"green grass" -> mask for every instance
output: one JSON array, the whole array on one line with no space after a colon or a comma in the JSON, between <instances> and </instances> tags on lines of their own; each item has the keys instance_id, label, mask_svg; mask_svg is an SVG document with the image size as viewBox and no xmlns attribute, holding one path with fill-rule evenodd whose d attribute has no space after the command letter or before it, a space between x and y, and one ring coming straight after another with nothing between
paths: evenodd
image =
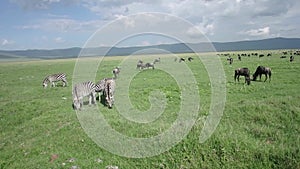
<instances>
[{"instance_id":1,"label":"green grass","mask_svg":"<svg viewBox=\"0 0 300 169\"><path fill-rule=\"evenodd\" d=\"M237 60L235 55L233 65L229 65L225 56L220 56L226 76L226 104L222 118L216 130L210 138L202 144L198 142L205 117L208 115L211 96L209 77L203 65L197 57L193 62L186 62L193 74L197 84L200 97L200 108L195 125L184 139L169 150L156 156L145 158L128 158L115 155L98 146L83 130L72 107L72 98L71 94L72 78L75 63L74 59L19 62L0 62L0 164L0 168L69 168L74 165L83 168L104 168L109 165L115 165L121 168L257 168L300 168L300 97L299 93L300 77L300 57L296 56L293 64L286 59L280 59L280 51L271 51L274 54L270 57L243 57L241 62ZM136 75L132 78L129 88L129 97L134 109L141 111L145 111L150 108L149 95L153 90L159 90L163 92L166 98L166 106L161 116L153 122L144 124L132 122L122 116L116 107L109 109L102 104L97 104L100 111L111 126L117 131L127 136L140 138L154 136L167 130L177 118L181 100L180 94L182 89L171 75L160 69L164 66L175 67L182 63L176 63L173 56L161 56L161 62L156 65L157 69L140 71L132 67ZM233 81L234 69L241 67L249 67L252 75L258 65L271 67L273 73L271 82L251 82L250 86L243 84L245 78L241 76L239 84ZM123 57L110 57L103 60L98 69L95 80L112 76L111 69L121 64L121 72L118 83L126 66L123 62ZM70 86L42 89L42 81L46 75L58 72L66 72ZM139 59L152 61L154 56L137 56L130 59L135 63ZM55 153L59 157L50 163L50 159ZM190 56L194 54L179 54L183 57ZM180 76L187 76L183 72ZM68 162L74 158L75 162ZM103 162L96 162L99 158ZM253 51L245 51L249 54ZM83 108L89 109L89 105ZM269 51L258 51L268 53ZM236 54L241 52L230 52Z\"/></svg>"}]
</instances>

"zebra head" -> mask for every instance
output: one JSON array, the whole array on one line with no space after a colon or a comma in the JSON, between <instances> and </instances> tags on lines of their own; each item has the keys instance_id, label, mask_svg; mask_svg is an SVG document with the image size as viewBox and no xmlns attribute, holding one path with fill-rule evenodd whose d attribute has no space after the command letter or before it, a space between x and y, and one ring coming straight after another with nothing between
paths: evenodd
<instances>
[{"instance_id":1,"label":"zebra head","mask_svg":"<svg viewBox=\"0 0 300 169\"><path fill-rule=\"evenodd\" d=\"M79 100L80 99L75 98L74 97L72 106L74 110L80 110L82 105Z\"/></svg>"},{"instance_id":2,"label":"zebra head","mask_svg":"<svg viewBox=\"0 0 300 169\"><path fill-rule=\"evenodd\" d=\"M109 108L113 108L112 107L114 103L114 99L113 96L107 96L106 98L106 102Z\"/></svg>"},{"instance_id":3,"label":"zebra head","mask_svg":"<svg viewBox=\"0 0 300 169\"><path fill-rule=\"evenodd\" d=\"M46 88L49 82L49 80L47 76L43 81L42 84L43 88Z\"/></svg>"},{"instance_id":4,"label":"zebra head","mask_svg":"<svg viewBox=\"0 0 300 169\"><path fill-rule=\"evenodd\" d=\"M42 86L43 84L43 88L46 88L47 87L47 83L43 82Z\"/></svg>"}]
</instances>

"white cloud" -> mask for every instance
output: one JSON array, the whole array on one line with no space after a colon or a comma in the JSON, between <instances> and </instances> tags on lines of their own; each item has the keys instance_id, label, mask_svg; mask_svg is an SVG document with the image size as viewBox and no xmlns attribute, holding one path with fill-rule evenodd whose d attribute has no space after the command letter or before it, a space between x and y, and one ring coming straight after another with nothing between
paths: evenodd
<instances>
[{"instance_id":1,"label":"white cloud","mask_svg":"<svg viewBox=\"0 0 300 169\"><path fill-rule=\"evenodd\" d=\"M250 30L245 32L245 34L252 36L265 36L270 34L270 27L266 27L257 29L252 29Z\"/></svg>"},{"instance_id":2,"label":"white cloud","mask_svg":"<svg viewBox=\"0 0 300 169\"><path fill-rule=\"evenodd\" d=\"M5 39L2 39L1 44L2 46L11 45L15 43L14 41Z\"/></svg>"},{"instance_id":3,"label":"white cloud","mask_svg":"<svg viewBox=\"0 0 300 169\"><path fill-rule=\"evenodd\" d=\"M57 37L53 40L57 43L64 43L66 41L61 37Z\"/></svg>"},{"instance_id":4,"label":"white cloud","mask_svg":"<svg viewBox=\"0 0 300 169\"><path fill-rule=\"evenodd\" d=\"M64 18L59 18L57 19L43 19L35 22L37 22L37 23L26 25L20 26L17 28L24 29L38 29L46 31L61 32L78 32L95 31L103 25L104 23L103 21L99 20L81 21L72 19Z\"/></svg>"},{"instance_id":5,"label":"white cloud","mask_svg":"<svg viewBox=\"0 0 300 169\"><path fill-rule=\"evenodd\" d=\"M76 4L80 1L78 0L10 0L10 2L18 5L24 9L27 10L33 10L38 9L42 10L49 9L53 4L57 4L59 3L64 5L71 4Z\"/></svg>"}]
</instances>

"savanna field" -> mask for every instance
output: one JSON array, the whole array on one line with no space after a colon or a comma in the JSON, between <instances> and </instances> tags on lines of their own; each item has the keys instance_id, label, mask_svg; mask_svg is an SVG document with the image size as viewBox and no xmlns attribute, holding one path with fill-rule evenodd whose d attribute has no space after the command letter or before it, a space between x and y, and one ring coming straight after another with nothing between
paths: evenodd
<instances>
[{"instance_id":1,"label":"savanna field","mask_svg":"<svg viewBox=\"0 0 300 169\"><path fill-rule=\"evenodd\" d=\"M145 158L130 158L118 156L98 146L83 130L78 120L76 112L72 108L72 80L76 59L70 59L25 61L0 61L0 168L106 168L110 166L116 166L120 169L145 168L179 169L204 168L300 168L300 56L295 56L294 62L289 62L289 57L281 59L282 50L272 51L252 51L228 52L235 61L230 65L227 60L228 56L220 55L226 77L226 102L222 118L212 136L203 143L199 143L199 136L205 120L209 113L211 94L211 84L205 68L200 59L194 54L180 54L176 56L186 58L190 56L195 60L179 63L174 61L175 55L134 56L127 59L135 63L140 59L144 61L151 61L155 58L160 57L162 62L155 64L156 70L149 69L140 71L133 65L132 70L136 72L130 83L128 95L134 108L143 112L150 108L148 97L152 91L157 90L163 92L166 99L166 105L162 114L154 122L142 124L129 121L120 115L116 107L109 109L97 101L97 106L107 121L116 131L131 137L149 137L154 136L168 129L176 119L181 103L181 89L174 78L159 68L165 66L176 68L179 64L186 64L193 74L200 98L200 106L196 122L186 137L169 150L156 156ZM252 75L258 65L270 67L272 71L272 79L264 82L264 74L261 81L252 81L249 86L244 83L244 77L240 77L240 82L234 82L234 69L241 67L248 67ZM120 65L121 69L120 78L116 79L117 89L124 75L122 71L124 57L117 56L115 57L105 57L98 68L95 82L105 77L112 77L112 69ZM62 87L59 81L55 87L42 88L42 82L46 75L61 72L67 73L68 87ZM265 57L251 56L243 56L241 61L237 61L237 54L254 52L264 53ZM209 55L215 56L209 53L203 53L199 55ZM85 58L89 60L94 60L99 58ZM187 76L184 72L178 76ZM273 56L265 56L270 52ZM83 108L90 108L87 104ZM115 105L119 104L117 99Z\"/></svg>"}]
</instances>

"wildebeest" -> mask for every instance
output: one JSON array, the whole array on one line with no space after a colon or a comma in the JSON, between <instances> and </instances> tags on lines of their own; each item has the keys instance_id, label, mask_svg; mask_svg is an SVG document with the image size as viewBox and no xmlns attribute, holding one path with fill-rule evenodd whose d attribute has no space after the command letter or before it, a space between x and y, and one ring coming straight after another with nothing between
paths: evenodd
<instances>
[{"instance_id":1,"label":"wildebeest","mask_svg":"<svg viewBox=\"0 0 300 169\"><path fill-rule=\"evenodd\" d=\"M279 58L286 58L288 56L284 56L284 55Z\"/></svg>"},{"instance_id":2,"label":"wildebeest","mask_svg":"<svg viewBox=\"0 0 300 169\"><path fill-rule=\"evenodd\" d=\"M233 63L233 58L229 57L231 58L227 58L227 62L228 60L230 65L231 64Z\"/></svg>"},{"instance_id":3,"label":"wildebeest","mask_svg":"<svg viewBox=\"0 0 300 169\"><path fill-rule=\"evenodd\" d=\"M194 59L192 57L188 57L188 61L192 62L191 61Z\"/></svg>"},{"instance_id":4,"label":"wildebeest","mask_svg":"<svg viewBox=\"0 0 300 169\"><path fill-rule=\"evenodd\" d=\"M185 59L184 58L180 58L179 62L185 62Z\"/></svg>"},{"instance_id":5,"label":"wildebeest","mask_svg":"<svg viewBox=\"0 0 300 169\"><path fill-rule=\"evenodd\" d=\"M245 83L247 83L247 85L250 85L250 70L247 68L239 68L235 70L234 80L236 81L236 79L237 79L239 83L239 78L240 76L244 76L245 78Z\"/></svg>"},{"instance_id":6,"label":"wildebeest","mask_svg":"<svg viewBox=\"0 0 300 169\"><path fill-rule=\"evenodd\" d=\"M272 75L271 70L271 68L266 67L262 66L258 66L254 74L253 75L253 81L257 81L256 80L259 75L261 81L261 77L263 73L265 75L265 79L264 83L268 78L269 75L269 81L271 81L271 73Z\"/></svg>"},{"instance_id":7,"label":"wildebeest","mask_svg":"<svg viewBox=\"0 0 300 169\"><path fill-rule=\"evenodd\" d=\"M290 62L293 62L294 60L294 56L290 56Z\"/></svg>"},{"instance_id":8,"label":"wildebeest","mask_svg":"<svg viewBox=\"0 0 300 169\"><path fill-rule=\"evenodd\" d=\"M260 54L259 57L259 58L264 57L264 54Z\"/></svg>"},{"instance_id":9,"label":"wildebeest","mask_svg":"<svg viewBox=\"0 0 300 169\"><path fill-rule=\"evenodd\" d=\"M242 56L238 55L238 60L241 61L241 57Z\"/></svg>"}]
</instances>

